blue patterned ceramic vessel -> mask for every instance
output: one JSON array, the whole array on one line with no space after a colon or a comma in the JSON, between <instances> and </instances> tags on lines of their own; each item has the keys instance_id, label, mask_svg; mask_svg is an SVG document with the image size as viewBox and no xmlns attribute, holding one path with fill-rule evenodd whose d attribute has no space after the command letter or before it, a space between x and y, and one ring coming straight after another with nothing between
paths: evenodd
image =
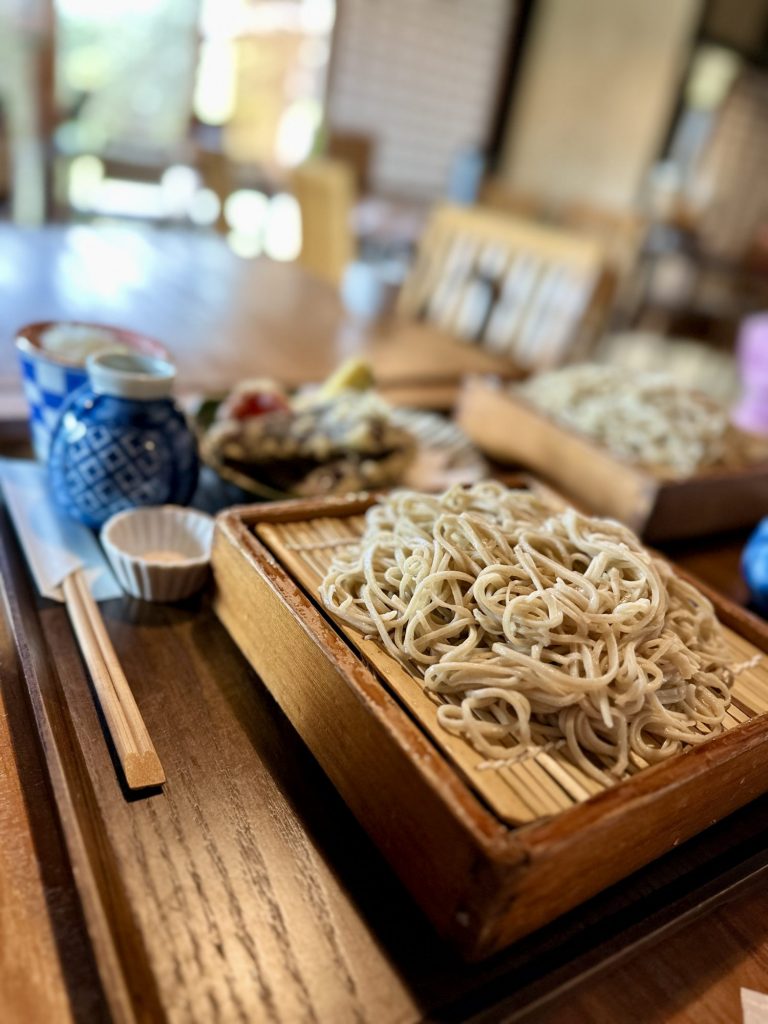
<instances>
[{"instance_id":1,"label":"blue patterned ceramic vessel","mask_svg":"<svg viewBox=\"0 0 768 1024\"><path fill-rule=\"evenodd\" d=\"M114 514L133 507L169 504L188 504L194 492L198 475L197 445L184 417L170 396L176 370L169 362L151 357L107 352L91 356L87 362L88 382L67 399L50 443L49 472L54 499L64 513L93 528L98 528Z\"/></svg>"},{"instance_id":2,"label":"blue patterned ceramic vessel","mask_svg":"<svg viewBox=\"0 0 768 1024\"><path fill-rule=\"evenodd\" d=\"M125 329L101 324L69 321L46 321L28 324L19 329L15 342L24 389L29 408L29 422L32 444L36 457L43 462L47 461L52 433L58 421L62 407L69 395L87 382L87 371L80 361L67 361L66 350L50 351L50 335L57 334L61 346L62 335L71 334L75 345L82 345L84 337L92 341L97 337L103 350L108 349L111 340L118 349L135 349L139 354L168 360L168 352L154 339Z\"/></svg>"}]
</instances>

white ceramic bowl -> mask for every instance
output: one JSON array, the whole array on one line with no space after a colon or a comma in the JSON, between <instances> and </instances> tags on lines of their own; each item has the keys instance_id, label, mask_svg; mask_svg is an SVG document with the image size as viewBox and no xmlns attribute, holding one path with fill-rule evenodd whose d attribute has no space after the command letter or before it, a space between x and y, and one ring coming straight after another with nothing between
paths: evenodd
<instances>
[{"instance_id":1,"label":"white ceramic bowl","mask_svg":"<svg viewBox=\"0 0 768 1024\"><path fill-rule=\"evenodd\" d=\"M132 509L115 514L103 526L100 535L102 544L120 584L131 595L148 601L169 602L180 600L194 593L204 585L208 576L214 525L214 518L204 513L174 505Z\"/></svg>"}]
</instances>

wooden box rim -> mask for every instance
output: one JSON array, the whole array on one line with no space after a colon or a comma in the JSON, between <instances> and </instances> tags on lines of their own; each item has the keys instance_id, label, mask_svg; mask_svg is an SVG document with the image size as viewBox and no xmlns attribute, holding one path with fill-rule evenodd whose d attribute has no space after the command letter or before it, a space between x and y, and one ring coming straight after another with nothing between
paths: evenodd
<instances>
[{"instance_id":1,"label":"wooden box rim","mask_svg":"<svg viewBox=\"0 0 768 1024\"><path fill-rule=\"evenodd\" d=\"M459 425L482 450L483 446L466 424L474 412L474 405L488 399L504 405L512 415L523 418L524 423L517 426L534 426L542 435L564 440L572 453L584 457L586 467L592 466L613 473L618 487L631 485L638 496L634 516L625 519L635 531L644 534L647 530L652 539L678 537L676 532L670 533L666 525L659 531L655 521L661 504L667 496L682 494L701 486L714 487L751 481L768 484L768 457L742 467L705 469L684 477L664 477L613 453L577 428L566 427L522 396L512 392L507 382L499 374L469 374L465 377L458 397L457 418ZM551 466L531 463L528 468L558 484L558 473ZM492 445L486 451L491 457L504 458L515 457L511 452ZM569 499L576 503L584 500L573 494ZM699 535L700 531L694 531L680 536Z\"/></svg>"},{"instance_id":2,"label":"wooden box rim","mask_svg":"<svg viewBox=\"0 0 768 1024\"><path fill-rule=\"evenodd\" d=\"M726 482L752 475L759 477L768 476L768 458L741 467L705 469L685 477L666 477L654 474L651 470L635 464L602 446L587 434L575 427L565 427L552 417L548 416L539 408L523 396L512 393L505 384L523 383L520 381L508 381L496 374L468 374L464 380L464 389L475 389L481 392L487 391L507 402L514 408L521 408L532 419L555 428L560 432L581 443L591 456L599 455L654 488L676 487L694 481L709 480Z\"/></svg>"},{"instance_id":3,"label":"wooden box rim","mask_svg":"<svg viewBox=\"0 0 768 1024\"><path fill-rule=\"evenodd\" d=\"M683 780L695 779L755 747L768 746L768 717L761 715L673 758L648 768L604 791L553 816L514 827L505 824L483 805L441 752L434 748L439 764L429 766L445 796L459 784L461 791L459 808L467 824L479 828L477 838L490 854L507 862L520 862L552 844L562 845L595 820L618 815L628 815L650 800L660 800ZM361 514L379 499L367 494L348 498L286 501L259 506L236 506L218 515L217 530L242 549L252 563L268 564L273 588L288 582L303 629L318 636L338 661L351 656L363 669L365 675L385 698L386 716L371 702L370 708L390 730L393 715L407 734L414 731L432 747L418 724L363 659L349 645L305 591L252 531L259 522L299 521L313 516L351 516ZM768 652L768 624L675 566L675 572L692 581L712 601L720 620L761 649ZM394 734L402 746L403 738L396 730ZM359 692L360 698L369 701L366 692Z\"/></svg>"}]
</instances>

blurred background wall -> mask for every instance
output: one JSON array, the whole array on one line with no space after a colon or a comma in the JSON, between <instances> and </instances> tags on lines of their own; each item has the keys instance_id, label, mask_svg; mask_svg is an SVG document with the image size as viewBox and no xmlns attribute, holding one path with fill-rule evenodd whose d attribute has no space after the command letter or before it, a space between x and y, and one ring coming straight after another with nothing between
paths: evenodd
<instances>
[{"instance_id":1,"label":"blurred background wall","mask_svg":"<svg viewBox=\"0 0 768 1024\"><path fill-rule=\"evenodd\" d=\"M537 192L546 200L563 201L578 200L615 207L632 206L659 151L677 98L702 4L700 0L577 0L543 0L537 8L526 50L517 96L512 97L499 173L512 187Z\"/></svg>"},{"instance_id":2,"label":"blurred background wall","mask_svg":"<svg viewBox=\"0 0 768 1024\"><path fill-rule=\"evenodd\" d=\"M387 3L372 3L368 0L341 0L334 39L335 51L327 102L327 116L335 131L370 133L373 125L376 142L371 169L371 184L375 189L431 198L443 194L455 154L468 145L487 146L500 75L507 53L509 36L517 15L516 0L484 0L480 3L447 3L443 0L391 0Z\"/></svg>"}]
</instances>

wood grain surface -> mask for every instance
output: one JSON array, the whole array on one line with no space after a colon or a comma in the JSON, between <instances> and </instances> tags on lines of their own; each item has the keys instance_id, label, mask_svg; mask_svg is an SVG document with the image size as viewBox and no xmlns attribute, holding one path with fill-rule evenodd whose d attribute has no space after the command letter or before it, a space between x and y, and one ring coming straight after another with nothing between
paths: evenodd
<instances>
[{"instance_id":1,"label":"wood grain surface","mask_svg":"<svg viewBox=\"0 0 768 1024\"><path fill-rule=\"evenodd\" d=\"M19 377L11 338L24 323L60 318L96 321L137 330L155 337L169 348L179 367L179 389L224 390L244 376L270 374L289 384L321 378L336 366L340 353L336 338L345 317L335 290L296 267L265 260L249 261L236 257L219 236L193 231L138 230L127 226L49 226L30 230L0 224L0 271L4 292L14 299L0 304L0 392L17 388Z\"/></svg>"},{"instance_id":2,"label":"wood grain surface","mask_svg":"<svg viewBox=\"0 0 768 1024\"><path fill-rule=\"evenodd\" d=\"M586 1024L729 1024L740 1020L739 986L768 990L768 798L758 800L479 968L462 966L438 940L203 600L165 609L125 599L104 606L107 626L170 775L166 793L131 798L119 788L64 609L36 599L6 520L0 517L0 687L4 715L0 724L0 1020L31 1022L116 1020L183 1021L475 1021L481 1024L509 1020ZM275 284L288 267L242 263L217 242L209 255L178 239L158 240L156 257L118 233L92 242L90 228L53 229L23 233L1 228L0 262L7 300L0 307L0 327L7 337L21 322L52 316L91 317L145 329L175 349L188 385L225 386L252 370L320 377L358 344L355 333L339 333L339 301L324 285ZM668 548L674 558L737 601L747 600L737 569L743 536L736 535ZM91 829L77 850L59 789L62 783ZM109 979L102 944L112 945L127 997L124 1006ZM0 345L0 385L16 389L13 350ZM65 756L55 772L46 745L53 739ZM83 895L90 890L100 898L102 921ZM104 244L119 258L97 266ZM74 879L84 853L91 877Z\"/></svg>"},{"instance_id":3,"label":"wood grain surface","mask_svg":"<svg viewBox=\"0 0 768 1024\"><path fill-rule=\"evenodd\" d=\"M612 1007L628 1003L613 962L644 942L642 975L663 980L668 948L657 933L706 911L705 899L727 902L688 926L694 948L714 914L726 922L718 931L722 962L733 965L710 1017L699 1013L699 1021L729 1020L723 1008L736 1006L738 979L748 977L755 988L768 919L768 901L761 895L768 859L768 802L758 802L482 967L464 967L442 946L347 811L308 752L204 604L154 608L126 598L105 606L106 621L170 771L166 794L130 800L120 791L95 716L84 672L62 607L36 602L6 529L4 578L14 583L11 605L24 618L28 636L45 647L68 691L61 712L72 713L102 824L95 848L111 886L110 923L127 949L127 982L137 1020L356 1020L383 1021L506 1019L533 1004L531 1020L664 1021L671 1006L686 1005L701 982L700 961L679 953L673 971L677 984L674 996L657 981L652 1001L617 1018ZM743 922L731 885L745 886L762 909ZM597 1012L591 994L599 977L601 994ZM92 986L70 981L82 999ZM574 983L584 988L579 997L570 994ZM67 934L84 938L71 923ZM204 723L205 744L196 739ZM87 1011L82 1020L101 1019Z\"/></svg>"},{"instance_id":4,"label":"wood grain surface","mask_svg":"<svg viewBox=\"0 0 768 1024\"><path fill-rule=\"evenodd\" d=\"M164 791L137 798L120 789L89 691L87 679L63 607L51 604L34 609L47 645L54 652L58 679L66 679L65 707L48 706L54 730L65 725L55 714L71 717L89 778L75 779L74 766L64 766L73 793L93 801L94 834L87 838L89 861L101 876L101 899L107 899L113 940L124 967L125 984L136 1019L251 1021L255 1020L376 1019L377 1008L390 1005L399 1019L408 1019L412 999L400 984L309 836L298 826L289 791L280 790L272 771L292 776L292 787L301 795L307 756L268 707L263 715L252 704L259 685L209 611L192 606L158 610L128 599L104 606L105 618L169 775ZM31 592L20 580L18 609L29 637L33 635ZM327 800L322 788L312 794L320 809ZM114 1004L113 1016L125 1015Z\"/></svg>"}]
</instances>

